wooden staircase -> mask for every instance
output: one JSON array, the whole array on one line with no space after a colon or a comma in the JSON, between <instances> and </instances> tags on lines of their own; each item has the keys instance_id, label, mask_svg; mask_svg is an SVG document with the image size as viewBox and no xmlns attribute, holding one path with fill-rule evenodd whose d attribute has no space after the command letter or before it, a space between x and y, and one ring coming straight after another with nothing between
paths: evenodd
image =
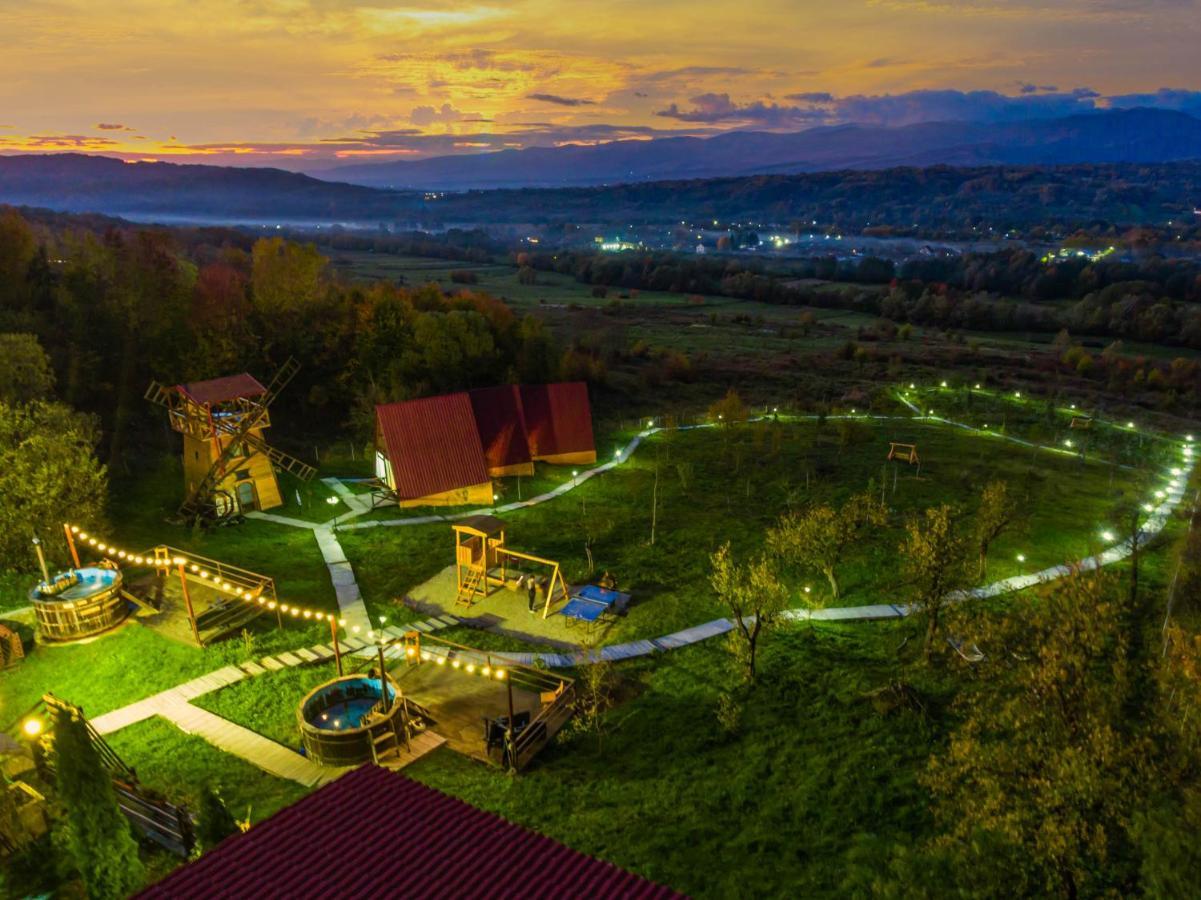
<instances>
[{"instance_id":1,"label":"wooden staircase","mask_svg":"<svg viewBox=\"0 0 1201 900\"><path fill-rule=\"evenodd\" d=\"M477 592L483 594L482 584L485 576L485 569L481 568L469 568L467 576L459 588L456 598L456 606L471 607Z\"/></svg>"}]
</instances>

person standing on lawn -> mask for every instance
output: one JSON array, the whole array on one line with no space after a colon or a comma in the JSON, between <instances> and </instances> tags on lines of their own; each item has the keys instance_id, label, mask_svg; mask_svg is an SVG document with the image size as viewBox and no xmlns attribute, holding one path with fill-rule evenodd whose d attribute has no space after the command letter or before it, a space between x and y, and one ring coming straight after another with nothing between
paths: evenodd
<instances>
[{"instance_id":1,"label":"person standing on lawn","mask_svg":"<svg viewBox=\"0 0 1201 900\"><path fill-rule=\"evenodd\" d=\"M536 600L538 588L536 581L533 575L528 575L526 581L527 581L528 603L528 611L532 614L536 612Z\"/></svg>"}]
</instances>

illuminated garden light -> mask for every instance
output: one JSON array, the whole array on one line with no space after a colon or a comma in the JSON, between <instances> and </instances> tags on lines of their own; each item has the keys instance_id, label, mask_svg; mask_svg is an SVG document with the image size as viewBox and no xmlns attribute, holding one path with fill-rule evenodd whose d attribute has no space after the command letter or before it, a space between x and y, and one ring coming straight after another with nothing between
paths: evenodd
<instances>
[{"instance_id":1,"label":"illuminated garden light","mask_svg":"<svg viewBox=\"0 0 1201 900\"><path fill-rule=\"evenodd\" d=\"M29 737L37 737L43 730L43 723L40 718L30 717L25 720L22 724L22 730L25 735Z\"/></svg>"},{"instance_id":2,"label":"illuminated garden light","mask_svg":"<svg viewBox=\"0 0 1201 900\"><path fill-rule=\"evenodd\" d=\"M911 390L915 389L915 385L914 383L910 383L909 387Z\"/></svg>"},{"instance_id":3,"label":"illuminated garden light","mask_svg":"<svg viewBox=\"0 0 1201 900\"><path fill-rule=\"evenodd\" d=\"M1015 391L1014 396L1017 400L1021 398L1021 392L1019 391Z\"/></svg>"},{"instance_id":4,"label":"illuminated garden light","mask_svg":"<svg viewBox=\"0 0 1201 900\"><path fill-rule=\"evenodd\" d=\"M1127 428L1130 429L1134 429L1136 424L1132 421L1131 421L1127 423Z\"/></svg>"},{"instance_id":5,"label":"illuminated garden light","mask_svg":"<svg viewBox=\"0 0 1201 900\"><path fill-rule=\"evenodd\" d=\"M1069 439L1064 440L1064 446L1068 448L1070 448L1073 446L1073 442Z\"/></svg>"},{"instance_id":6,"label":"illuminated garden light","mask_svg":"<svg viewBox=\"0 0 1201 900\"><path fill-rule=\"evenodd\" d=\"M977 383L974 385L974 389L978 390L981 389L981 384Z\"/></svg>"},{"instance_id":7,"label":"illuminated garden light","mask_svg":"<svg viewBox=\"0 0 1201 900\"><path fill-rule=\"evenodd\" d=\"M441 656L436 656L436 665L444 665L446 661L445 657Z\"/></svg>"},{"instance_id":8,"label":"illuminated garden light","mask_svg":"<svg viewBox=\"0 0 1201 900\"><path fill-rule=\"evenodd\" d=\"M945 380L940 383L940 387L945 388L949 385L948 384Z\"/></svg>"},{"instance_id":9,"label":"illuminated garden light","mask_svg":"<svg viewBox=\"0 0 1201 900\"><path fill-rule=\"evenodd\" d=\"M1020 563L1024 563L1026 560L1025 554L1019 553L1016 556L1016 560Z\"/></svg>"},{"instance_id":10,"label":"illuminated garden light","mask_svg":"<svg viewBox=\"0 0 1201 900\"><path fill-rule=\"evenodd\" d=\"M1100 536L1104 541L1111 542L1114 540L1114 533L1108 530L1105 530L1100 533Z\"/></svg>"},{"instance_id":11,"label":"illuminated garden light","mask_svg":"<svg viewBox=\"0 0 1201 900\"><path fill-rule=\"evenodd\" d=\"M339 501L338 497L333 495L329 495L326 499L327 504L332 505L336 505Z\"/></svg>"}]
</instances>

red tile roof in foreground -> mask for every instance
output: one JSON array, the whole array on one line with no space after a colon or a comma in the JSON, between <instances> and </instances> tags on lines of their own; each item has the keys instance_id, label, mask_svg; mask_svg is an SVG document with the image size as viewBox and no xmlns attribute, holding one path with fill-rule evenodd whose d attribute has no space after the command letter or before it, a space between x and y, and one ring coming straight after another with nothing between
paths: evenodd
<instances>
[{"instance_id":1,"label":"red tile roof in foreground","mask_svg":"<svg viewBox=\"0 0 1201 900\"><path fill-rule=\"evenodd\" d=\"M376 415L393 471L397 495L402 499L414 499L458 488L487 483L489 479L485 465L484 454L470 400L465 392L398 403L376 406Z\"/></svg>"},{"instance_id":2,"label":"red tile roof in foreground","mask_svg":"<svg viewBox=\"0 0 1201 900\"><path fill-rule=\"evenodd\" d=\"M258 380L248 373L243 373L208 380L178 385L179 389L197 403L208 404L227 402L232 400L259 396L265 393L266 389Z\"/></svg>"},{"instance_id":3,"label":"red tile roof in foreground","mask_svg":"<svg viewBox=\"0 0 1201 900\"><path fill-rule=\"evenodd\" d=\"M587 385L581 381L540 385L522 385L520 390L530 448L535 458L593 451L595 447Z\"/></svg>"},{"instance_id":4,"label":"red tile roof in foreground","mask_svg":"<svg viewBox=\"0 0 1201 900\"><path fill-rule=\"evenodd\" d=\"M287 898L293 900L312 898L444 897L449 898L567 898L656 900L681 896L671 890L576 851L389 770L367 764L316 791L240 835L232 836L196 861L181 867L138 896L174 900L193 898Z\"/></svg>"}]
</instances>

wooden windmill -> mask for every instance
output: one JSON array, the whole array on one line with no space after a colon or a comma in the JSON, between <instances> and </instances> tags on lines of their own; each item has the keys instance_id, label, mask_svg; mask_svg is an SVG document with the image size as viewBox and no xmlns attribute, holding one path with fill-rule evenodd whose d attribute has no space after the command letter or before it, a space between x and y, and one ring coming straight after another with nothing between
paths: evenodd
<instances>
[{"instance_id":1,"label":"wooden windmill","mask_svg":"<svg viewBox=\"0 0 1201 900\"><path fill-rule=\"evenodd\" d=\"M253 509L269 509L283 504L275 470L282 469L307 482L317 473L315 468L266 444L262 431L270 425L268 408L301 367L290 358L266 387L248 373L168 387L152 381L144 397L167 410L171 427L183 435L183 465L186 497L177 514L182 520L217 522Z\"/></svg>"}]
</instances>

